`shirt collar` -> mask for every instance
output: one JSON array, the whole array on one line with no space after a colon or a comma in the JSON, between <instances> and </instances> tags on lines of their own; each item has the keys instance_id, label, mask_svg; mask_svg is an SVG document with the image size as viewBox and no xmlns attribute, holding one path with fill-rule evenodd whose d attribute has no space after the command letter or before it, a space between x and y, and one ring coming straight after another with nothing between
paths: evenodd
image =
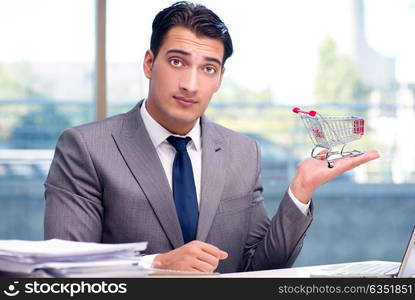
<instances>
[{"instance_id":1,"label":"shirt collar","mask_svg":"<svg viewBox=\"0 0 415 300\"><path fill-rule=\"evenodd\" d=\"M149 113L146 107L147 100L144 100L141 106L140 111L141 116L143 120L145 126L148 132L153 144L156 149L164 142L169 143L165 140L171 135L182 137L190 137L192 140L189 145L194 147L197 151L201 151L201 133L200 118L198 118L194 126L191 130L186 136L182 136L174 134L169 131L159 124Z\"/></svg>"}]
</instances>

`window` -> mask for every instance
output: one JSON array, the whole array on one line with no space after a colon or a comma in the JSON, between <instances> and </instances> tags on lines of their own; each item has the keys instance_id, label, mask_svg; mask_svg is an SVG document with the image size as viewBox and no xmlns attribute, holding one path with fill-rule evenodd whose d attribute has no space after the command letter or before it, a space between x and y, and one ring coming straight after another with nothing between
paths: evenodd
<instances>
[{"instance_id":1,"label":"window","mask_svg":"<svg viewBox=\"0 0 415 300\"><path fill-rule=\"evenodd\" d=\"M0 207L0 239L43 239L43 216L44 206L43 185L59 134L66 128L94 120L93 86L94 54L94 1L77 0L73 1L48 1L44 0L34 1L26 0L8 1L0 0L0 34L2 47L0 59Z\"/></svg>"}]
</instances>

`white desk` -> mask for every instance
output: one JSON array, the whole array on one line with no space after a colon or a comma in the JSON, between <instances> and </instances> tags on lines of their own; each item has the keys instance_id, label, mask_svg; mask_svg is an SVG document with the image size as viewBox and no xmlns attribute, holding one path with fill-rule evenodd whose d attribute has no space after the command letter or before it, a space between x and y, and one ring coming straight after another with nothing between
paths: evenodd
<instances>
[{"instance_id":1,"label":"white desk","mask_svg":"<svg viewBox=\"0 0 415 300\"><path fill-rule=\"evenodd\" d=\"M312 274L317 274L319 275L327 273L331 268L340 266L345 264L333 264L329 265L325 265L302 267L270 270L260 271L245 272L233 273L220 274L220 277L227 278L271 278L290 278L301 277L303 278L308 277ZM378 261L367 261L370 262L380 262ZM363 262L353 262L354 264Z\"/></svg>"}]
</instances>

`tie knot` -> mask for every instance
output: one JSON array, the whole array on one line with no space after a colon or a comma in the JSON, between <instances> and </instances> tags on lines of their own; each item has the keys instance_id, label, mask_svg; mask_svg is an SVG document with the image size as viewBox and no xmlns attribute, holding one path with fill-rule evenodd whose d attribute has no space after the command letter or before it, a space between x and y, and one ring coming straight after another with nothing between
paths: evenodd
<instances>
[{"instance_id":1,"label":"tie knot","mask_svg":"<svg viewBox=\"0 0 415 300\"><path fill-rule=\"evenodd\" d=\"M183 138L174 136L169 136L167 139L168 142L175 148L177 152L184 152L188 149L186 149L187 143L192 139L189 137Z\"/></svg>"}]
</instances>

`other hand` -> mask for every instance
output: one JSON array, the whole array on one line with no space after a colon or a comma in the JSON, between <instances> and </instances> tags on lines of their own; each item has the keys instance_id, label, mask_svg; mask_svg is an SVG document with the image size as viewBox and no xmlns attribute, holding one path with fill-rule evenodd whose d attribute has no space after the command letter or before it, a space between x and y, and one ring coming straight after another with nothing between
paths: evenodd
<instances>
[{"instance_id":1,"label":"other hand","mask_svg":"<svg viewBox=\"0 0 415 300\"><path fill-rule=\"evenodd\" d=\"M228 253L210 244L195 240L188 243L180 247L166 253L160 254L155 257L153 263L154 268L185 271L213 272L217 268L219 261L228 257Z\"/></svg>"}]
</instances>

